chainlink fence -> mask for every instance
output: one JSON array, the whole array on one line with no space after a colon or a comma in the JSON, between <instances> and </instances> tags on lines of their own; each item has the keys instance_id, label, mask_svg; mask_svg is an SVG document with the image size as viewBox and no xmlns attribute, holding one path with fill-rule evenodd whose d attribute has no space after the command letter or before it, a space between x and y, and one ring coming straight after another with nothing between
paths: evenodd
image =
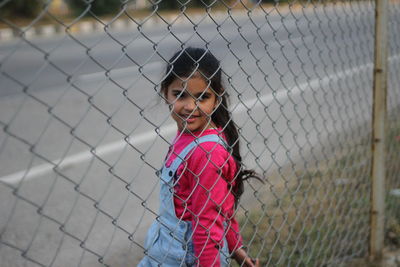
<instances>
[{"instance_id":1,"label":"chainlink fence","mask_svg":"<svg viewBox=\"0 0 400 267\"><path fill-rule=\"evenodd\" d=\"M245 245L251 257L259 258L263 266L345 266L350 260L367 256L370 229L372 84L373 78L375 3L371 1L278 1L272 2L232 1L172 1L177 8L169 10L160 7L168 1L121 1L113 15L97 15L92 1L82 1L83 8L74 13L57 12L54 6L66 8L69 2L46 0L36 18L19 20L5 15L0 19L3 39L0 44L0 127L0 266L135 266L145 254L143 242L149 225L158 215L159 169L176 132L176 127L160 94L160 86L168 59L182 47L192 46L205 48L221 60L225 85L231 98L230 111L239 130L242 157L247 167L255 170L265 178L264 184L254 180L245 183L245 193L236 212ZM391 0L389 4L389 56L387 150L387 201L386 222L392 233L399 229L400 179L400 35L400 1ZM14 2L2 0L0 9Z\"/></svg>"},{"instance_id":2,"label":"chainlink fence","mask_svg":"<svg viewBox=\"0 0 400 267\"><path fill-rule=\"evenodd\" d=\"M386 189L389 193L386 199L387 208L386 225L387 230L386 243L398 244L400 229L398 223L400 216L400 199L399 201L400 191L398 189L400 186L399 172L400 173L399 165L394 163L393 159L397 159L399 157L400 141L399 128L400 122L398 114L400 111L396 99L400 99L400 79L399 70L400 66L398 50L399 52L400 43L399 38L391 34L390 33L389 46L389 56L388 91L387 100L389 122L387 127L388 137L387 164L387 178L387 185ZM399 27L400 22L399 17L394 15L400 10L397 2L389 2L389 33Z\"/></svg>"}]
</instances>

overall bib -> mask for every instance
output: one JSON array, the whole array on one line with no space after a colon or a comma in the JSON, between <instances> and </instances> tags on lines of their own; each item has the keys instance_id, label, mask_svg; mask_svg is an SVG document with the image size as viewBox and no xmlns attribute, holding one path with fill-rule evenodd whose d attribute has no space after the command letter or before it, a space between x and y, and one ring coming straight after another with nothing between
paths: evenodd
<instances>
[{"instance_id":1,"label":"overall bib","mask_svg":"<svg viewBox=\"0 0 400 267\"><path fill-rule=\"evenodd\" d=\"M226 147L226 143L217 135L205 135L193 141L183 149L169 167L164 164L161 174L160 203L159 217L153 223L149 229L146 238L144 246L146 255L141 261L138 266L142 267L165 266L163 267L194 266L196 263L196 258L194 254L194 250L193 243L191 239L192 235L192 223L189 221L184 221L180 220L176 217L173 199L174 187L174 176L179 166L191 150L203 142L213 142L218 143ZM224 246L220 250L221 266L229 266L229 253L226 239L224 237Z\"/></svg>"}]
</instances>

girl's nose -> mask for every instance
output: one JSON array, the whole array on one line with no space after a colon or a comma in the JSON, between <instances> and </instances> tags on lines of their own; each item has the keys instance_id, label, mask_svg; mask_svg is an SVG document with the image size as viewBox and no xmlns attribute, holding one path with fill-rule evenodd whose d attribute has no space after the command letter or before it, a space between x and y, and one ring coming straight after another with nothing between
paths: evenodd
<instances>
[{"instance_id":1,"label":"girl's nose","mask_svg":"<svg viewBox=\"0 0 400 267\"><path fill-rule=\"evenodd\" d=\"M184 109L185 108L187 110L191 111L195 109L196 107L196 101L193 99L188 99L185 103Z\"/></svg>"}]
</instances>

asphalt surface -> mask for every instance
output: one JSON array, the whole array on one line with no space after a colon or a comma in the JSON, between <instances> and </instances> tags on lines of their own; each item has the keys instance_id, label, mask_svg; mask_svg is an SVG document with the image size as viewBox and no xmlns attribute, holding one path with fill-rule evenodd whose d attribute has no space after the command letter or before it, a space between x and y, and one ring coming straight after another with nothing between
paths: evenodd
<instances>
[{"instance_id":1,"label":"asphalt surface","mask_svg":"<svg viewBox=\"0 0 400 267\"><path fill-rule=\"evenodd\" d=\"M156 92L167 60L183 43L195 46L207 46L221 60L225 74L225 83L230 93L235 122L241 127L242 154L247 166L265 174L292 162L307 161L311 150L320 150L341 141L336 134L365 124L370 119L373 48L374 12L372 6L356 3L350 7L344 6L287 13L285 17L275 14L254 17L253 22L243 16L234 19L219 19L220 27L206 20L193 30L193 25L180 25L145 29L142 33L137 30L80 36L37 39L27 42L0 44L1 73L0 106L0 121L3 129L0 133L0 228L1 232L0 255L1 266L38 266L35 261L45 266L99 266L98 258L112 266L134 265L142 256L142 244L146 230L157 213L158 182L155 172L161 165L168 146L176 131L167 108ZM399 51L392 47L390 64L399 64ZM243 208L252 206L250 187ZM265 191L267 186L255 185Z\"/></svg>"}]
</instances>

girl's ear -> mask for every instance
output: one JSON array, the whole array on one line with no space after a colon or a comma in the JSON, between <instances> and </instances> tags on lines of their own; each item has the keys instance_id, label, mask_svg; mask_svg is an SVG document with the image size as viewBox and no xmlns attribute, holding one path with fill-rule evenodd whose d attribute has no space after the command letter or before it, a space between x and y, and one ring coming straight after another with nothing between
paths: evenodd
<instances>
[{"instance_id":1,"label":"girl's ear","mask_svg":"<svg viewBox=\"0 0 400 267\"><path fill-rule=\"evenodd\" d=\"M167 108L171 111L173 107L173 105L169 102L167 98L164 98L165 102L165 104L169 107Z\"/></svg>"}]
</instances>

